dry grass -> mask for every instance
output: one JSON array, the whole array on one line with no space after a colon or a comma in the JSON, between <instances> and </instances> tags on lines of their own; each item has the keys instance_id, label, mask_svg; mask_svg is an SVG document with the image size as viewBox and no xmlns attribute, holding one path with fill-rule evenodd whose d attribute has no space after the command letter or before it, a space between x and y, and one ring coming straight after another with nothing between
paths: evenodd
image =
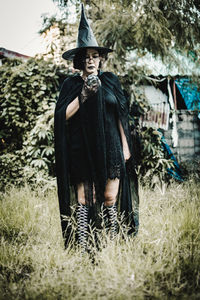
<instances>
[{"instance_id":1,"label":"dry grass","mask_svg":"<svg viewBox=\"0 0 200 300\"><path fill-rule=\"evenodd\" d=\"M0 208L0 233L1 237L0 254L0 299L109 299L200 299L200 227L199 223L200 217L200 185L191 181L180 185L175 184L170 186L163 195L158 191L151 191L140 188L140 231L136 238L123 240L119 237L115 242L108 242L106 246L104 242L106 237L102 238L104 247L95 254L95 263L86 255L82 257L77 249L64 250L60 230L57 196L55 191L43 193L40 189L33 191L27 186L21 189L13 188L1 195Z\"/></svg>"}]
</instances>

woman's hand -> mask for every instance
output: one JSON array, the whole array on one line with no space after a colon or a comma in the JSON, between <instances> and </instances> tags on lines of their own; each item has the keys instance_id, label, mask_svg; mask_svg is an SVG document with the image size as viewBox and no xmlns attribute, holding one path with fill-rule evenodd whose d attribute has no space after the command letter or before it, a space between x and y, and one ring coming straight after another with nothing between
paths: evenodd
<instances>
[{"instance_id":1,"label":"woman's hand","mask_svg":"<svg viewBox=\"0 0 200 300\"><path fill-rule=\"evenodd\" d=\"M82 102L86 102L85 101L89 96L91 96L97 92L101 84L101 82L97 75L90 75L85 79L81 94Z\"/></svg>"}]
</instances>

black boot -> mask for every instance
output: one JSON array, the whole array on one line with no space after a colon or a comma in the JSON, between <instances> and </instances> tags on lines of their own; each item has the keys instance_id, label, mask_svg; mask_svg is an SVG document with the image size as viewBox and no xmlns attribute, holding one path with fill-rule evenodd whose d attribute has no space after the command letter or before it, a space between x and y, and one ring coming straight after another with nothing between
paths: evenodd
<instances>
[{"instance_id":1,"label":"black boot","mask_svg":"<svg viewBox=\"0 0 200 300\"><path fill-rule=\"evenodd\" d=\"M104 206L105 208L106 213L105 215L107 219L107 221L105 219L105 225L107 222L107 227L109 228L110 235L110 239L113 240L114 240L117 234L118 227L117 218L117 208L115 204L111 206Z\"/></svg>"},{"instance_id":2,"label":"black boot","mask_svg":"<svg viewBox=\"0 0 200 300\"><path fill-rule=\"evenodd\" d=\"M88 208L87 206L80 203L78 203L77 212L77 233L78 243L80 246L82 250L82 253L84 253L87 251L88 233Z\"/></svg>"}]
</instances>

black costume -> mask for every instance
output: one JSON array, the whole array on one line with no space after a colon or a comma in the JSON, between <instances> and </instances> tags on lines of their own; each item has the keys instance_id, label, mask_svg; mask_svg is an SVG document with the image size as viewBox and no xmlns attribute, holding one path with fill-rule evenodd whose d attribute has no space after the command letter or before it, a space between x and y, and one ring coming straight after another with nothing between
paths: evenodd
<instances>
[{"instance_id":1,"label":"black costume","mask_svg":"<svg viewBox=\"0 0 200 300\"><path fill-rule=\"evenodd\" d=\"M128 104L121 89L118 79L115 75L109 72L99 72L98 74L101 84L97 92L86 96L86 101L82 98L81 93L84 82L81 76L73 76L65 80L61 89L60 94L55 111L55 143L56 169L60 212L63 235L65 239L65 245L67 245L72 233L70 222L71 208L73 201L77 204L77 184L83 182L86 205L78 204L76 217L77 221L77 241L82 248L83 252L87 251L88 229L88 223L91 221L97 229L101 224L99 213L105 200L104 193L107 181L109 179L120 178L120 184L117 205L106 206L103 212L103 219L108 221L108 226L110 230L110 238L112 239L116 236L117 228L117 208L123 215L123 219L129 226L129 234L135 234L138 229L138 194L137 177L134 168L134 157L128 120ZM100 56L106 55L114 50L104 47L100 47L97 42L85 14L83 4L82 6L81 17L79 27L77 43L77 47L63 53L62 57L67 60L72 60L78 58L84 65L77 65L84 71L86 60L85 54L81 58L80 53L86 53L88 48L96 49ZM122 148L121 135L119 129L119 121L121 122L132 156L125 164ZM79 110L66 122L66 108L77 96L79 99Z\"/></svg>"},{"instance_id":2,"label":"black costume","mask_svg":"<svg viewBox=\"0 0 200 300\"><path fill-rule=\"evenodd\" d=\"M116 178L120 178L120 186L117 204L118 210L124 215L124 219L129 226L129 234L135 234L138 229L138 206L139 202L138 195L137 177L134 168L134 153L132 153L132 142L128 120L128 103L124 95L117 77L113 73L107 72L99 72L98 76L101 82L101 85L97 93L90 97L82 104L80 96L84 81L81 76L72 76L65 80L61 89L55 112L55 142L56 168L59 202L63 233L67 244L71 233L71 229L63 215L70 216L73 196L73 191L76 195L76 187L77 183L84 183L86 201L89 206L90 213L88 214L98 227L98 213L104 200L104 192L107 180ZM121 123L132 155L129 161L125 163L123 155L120 131L119 130L119 120ZM79 98L79 110L66 122L66 107L78 96ZM95 188L95 192L96 204L93 203L94 193Z\"/></svg>"}]
</instances>

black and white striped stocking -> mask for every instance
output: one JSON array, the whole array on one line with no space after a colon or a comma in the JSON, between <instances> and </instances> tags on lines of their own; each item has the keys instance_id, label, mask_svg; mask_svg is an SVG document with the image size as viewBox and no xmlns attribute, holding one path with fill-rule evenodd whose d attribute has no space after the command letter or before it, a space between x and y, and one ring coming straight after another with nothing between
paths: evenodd
<instances>
[{"instance_id":1,"label":"black and white striped stocking","mask_svg":"<svg viewBox=\"0 0 200 300\"><path fill-rule=\"evenodd\" d=\"M111 240L115 239L115 238L117 234L117 229L118 225L117 220L117 208L115 204L111 206L106 206L107 213L108 219L108 225L110 234L110 238Z\"/></svg>"},{"instance_id":2,"label":"black and white striped stocking","mask_svg":"<svg viewBox=\"0 0 200 300\"><path fill-rule=\"evenodd\" d=\"M86 252L87 248L88 232L88 206L84 205L80 203L78 203L77 210L77 229L78 243L80 246L82 250L82 253Z\"/></svg>"}]
</instances>

